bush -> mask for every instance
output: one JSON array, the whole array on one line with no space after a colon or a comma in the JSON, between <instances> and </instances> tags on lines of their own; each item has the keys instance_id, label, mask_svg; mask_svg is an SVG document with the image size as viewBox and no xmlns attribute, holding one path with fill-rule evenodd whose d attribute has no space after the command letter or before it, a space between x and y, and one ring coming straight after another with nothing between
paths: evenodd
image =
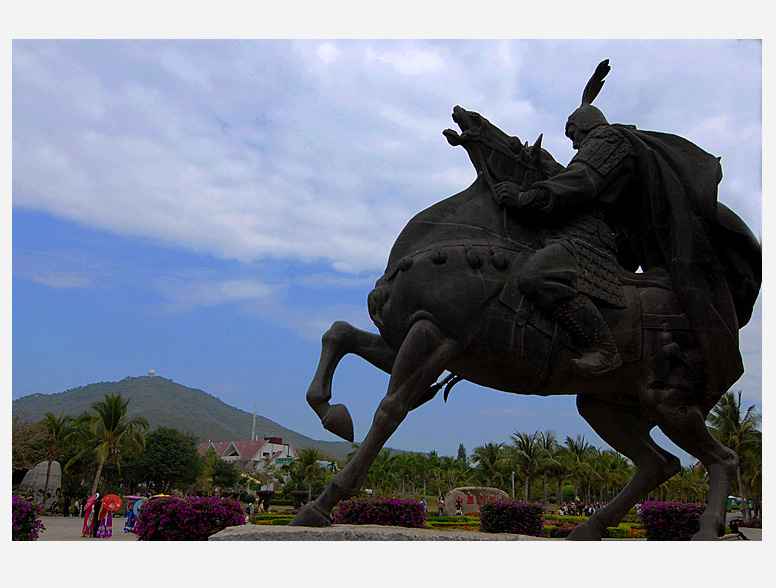
<instances>
[{"instance_id":1,"label":"bush","mask_svg":"<svg viewBox=\"0 0 776 588\"><path fill-rule=\"evenodd\" d=\"M439 530L448 529L474 531L478 531L480 523L479 517L471 516L472 512L469 515L444 517L433 517L427 520L425 527Z\"/></svg>"},{"instance_id":2,"label":"bush","mask_svg":"<svg viewBox=\"0 0 776 588\"><path fill-rule=\"evenodd\" d=\"M16 496L12 497L12 541L32 541L37 540L39 536L38 532L45 529L38 515L43 509L43 504L34 504Z\"/></svg>"},{"instance_id":3,"label":"bush","mask_svg":"<svg viewBox=\"0 0 776 588\"><path fill-rule=\"evenodd\" d=\"M543 526L545 536L552 538L566 538L580 522L564 521L559 521L552 524Z\"/></svg>"},{"instance_id":4,"label":"bush","mask_svg":"<svg viewBox=\"0 0 776 588\"><path fill-rule=\"evenodd\" d=\"M135 529L139 540L166 540L205 541L210 536L228 527L245 524L245 514L237 501L231 498L163 497L151 499L142 506Z\"/></svg>"},{"instance_id":5,"label":"bush","mask_svg":"<svg viewBox=\"0 0 776 588\"><path fill-rule=\"evenodd\" d=\"M539 503L529 503L521 501L493 501L482 504L480 508L480 530L484 532L520 534L533 536L544 537L543 520L543 505Z\"/></svg>"},{"instance_id":6,"label":"bush","mask_svg":"<svg viewBox=\"0 0 776 588\"><path fill-rule=\"evenodd\" d=\"M260 513L262 514L257 514L250 518L250 523L258 525L287 525L293 519L294 515L292 514L288 514Z\"/></svg>"},{"instance_id":7,"label":"bush","mask_svg":"<svg viewBox=\"0 0 776 588\"><path fill-rule=\"evenodd\" d=\"M332 518L334 524L366 524L387 525L414 528L423 528L427 517L423 505L419 502L408 500L381 498L355 498L339 503L339 509Z\"/></svg>"},{"instance_id":8,"label":"bush","mask_svg":"<svg viewBox=\"0 0 776 588\"><path fill-rule=\"evenodd\" d=\"M707 505L699 504L666 503L653 501L644 503L640 512L640 517L646 532L646 540L657 541L666 541L689 540L699 529L699 518L705 509Z\"/></svg>"}]
</instances>

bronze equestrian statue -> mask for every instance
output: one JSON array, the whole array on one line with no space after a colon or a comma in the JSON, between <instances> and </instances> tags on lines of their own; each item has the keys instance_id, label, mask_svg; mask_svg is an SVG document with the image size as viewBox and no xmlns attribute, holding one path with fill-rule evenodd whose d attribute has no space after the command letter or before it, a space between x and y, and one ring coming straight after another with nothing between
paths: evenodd
<instances>
[{"instance_id":1,"label":"bronze equestrian statue","mask_svg":"<svg viewBox=\"0 0 776 588\"><path fill-rule=\"evenodd\" d=\"M683 450L701 460L709 474L709 501L694 539L716 540L724 531L727 498L738 461L737 455L714 439L704 424L708 412L743 372L737 333L749 320L761 286L761 245L741 219L716 199L721 174L720 160L680 137L609 123L593 103L609 70L608 59L599 65L583 93L582 104L568 119L565 132L579 152L565 168L537 143L530 146L500 130L480 115L455 106L453 118L463 132L444 131L450 144L464 146L479 175L471 186L415 215L396 239L384 274L368 297L368 309L380 335L338 321L323 335L321 360L306 397L327 430L353 442L353 421L344 405L330 405L332 377L341 358L353 352L392 376L368 434L352 459L316 500L302 508L290 524L302 526L329 526L331 508L358 492L375 457L408 413L462 379L514 394L576 395L579 413L603 439L636 465L634 476L614 499L571 533L569 540L599 540L605 527L617 525L634 504L680 470L680 460L657 445L648 434L655 425Z\"/></svg>"}]
</instances>

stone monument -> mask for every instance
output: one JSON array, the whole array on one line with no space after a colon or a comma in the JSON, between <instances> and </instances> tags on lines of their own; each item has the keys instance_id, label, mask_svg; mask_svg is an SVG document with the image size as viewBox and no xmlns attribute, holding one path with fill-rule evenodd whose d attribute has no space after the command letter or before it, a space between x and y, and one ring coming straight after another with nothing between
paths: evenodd
<instances>
[{"instance_id":1,"label":"stone monument","mask_svg":"<svg viewBox=\"0 0 776 588\"><path fill-rule=\"evenodd\" d=\"M655 426L682 449L700 459L709 473L708 505L694 539L716 540L724 532L727 497L738 462L736 454L715 440L705 426L705 416L743 372L737 333L749 320L761 286L761 245L741 219L717 200L717 185L722 179L720 160L682 137L611 123L593 104L610 69L607 59L598 66L583 92L581 105L569 117L564 131L578 152L565 168L541 147L541 136L533 146L503 132L479 114L455 106L452 117L462 131L443 131L450 144L464 147L478 174L471 186L417 214L400 233L390 253L385 271L368 297L368 311L380 334L368 333L338 320L323 336L320 363L306 397L327 430L353 442L353 423L346 407L330 404L333 373L344 355L354 353L392 376L386 393L377 410L372 426L353 458L316 500L304 507L292 521L293 526L330 526L330 509L359 491L376 456L407 414L462 380L516 394L576 395L578 411L603 440L635 463L636 472L624 491L573 531L569 539L598 540L607 526L615 526L637 501L679 471L681 461L655 443L648 433Z\"/></svg>"},{"instance_id":2,"label":"stone monument","mask_svg":"<svg viewBox=\"0 0 776 588\"><path fill-rule=\"evenodd\" d=\"M48 490L44 498L44 492L48 467L48 462L44 461L39 463L32 469L26 473L19 487L19 491L26 496L32 496L35 502L44 503L47 510L55 500L59 500L61 493L61 467L58 461L52 461L49 476Z\"/></svg>"},{"instance_id":3,"label":"stone monument","mask_svg":"<svg viewBox=\"0 0 776 588\"><path fill-rule=\"evenodd\" d=\"M486 487L460 487L452 490L445 495L445 515L455 515L457 504L461 505L462 514L478 513L482 504L489 501L509 500L509 495L501 489Z\"/></svg>"}]
</instances>

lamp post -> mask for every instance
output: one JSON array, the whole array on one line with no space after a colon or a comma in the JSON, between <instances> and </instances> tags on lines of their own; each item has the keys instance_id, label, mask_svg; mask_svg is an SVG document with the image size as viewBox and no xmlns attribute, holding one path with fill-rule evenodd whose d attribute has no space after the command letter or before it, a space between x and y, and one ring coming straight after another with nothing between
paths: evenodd
<instances>
[{"instance_id":1,"label":"lamp post","mask_svg":"<svg viewBox=\"0 0 776 588\"><path fill-rule=\"evenodd\" d=\"M511 472L512 492L512 499L516 498L515 497L515 472L513 471Z\"/></svg>"}]
</instances>

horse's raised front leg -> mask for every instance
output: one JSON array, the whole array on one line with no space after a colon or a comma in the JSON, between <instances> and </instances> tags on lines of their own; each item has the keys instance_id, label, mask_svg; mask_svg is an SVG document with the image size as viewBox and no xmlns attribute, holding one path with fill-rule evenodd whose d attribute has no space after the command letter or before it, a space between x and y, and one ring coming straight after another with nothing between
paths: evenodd
<instances>
[{"instance_id":1,"label":"horse's raised front leg","mask_svg":"<svg viewBox=\"0 0 776 588\"><path fill-rule=\"evenodd\" d=\"M450 360L459 350L458 343L444 335L432 321L423 318L412 326L394 361L387 393L377 409L372 426L360 447L345 468L339 472L324 491L316 500L302 508L290 524L298 526L327 526L331 524L330 511L339 501L355 496L364 481L374 460L386 442L418 400L445 370Z\"/></svg>"},{"instance_id":2,"label":"horse's raised front leg","mask_svg":"<svg viewBox=\"0 0 776 588\"><path fill-rule=\"evenodd\" d=\"M579 395L577 399L577 406L581 415L604 441L635 463L636 469L633 476L623 489L609 504L598 510L584 523L576 527L569 536L568 540L600 540L606 527L618 525L626 513L644 496L679 471L681 465L679 459L658 446L648 434L655 422L632 416L619 409L614 405L593 396Z\"/></svg>"},{"instance_id":3,"label":"horse's raised front leg","mask_svg":"<svg viewBox=\"0 0 776 588\"><path fill-rule=\"evenodd\" d=\"M345 355L352 353L357 355L390 375L397 352L388 346L381 336L358 329L343 321L338 321L322 336L322 353L317 370L306 395L307 401L319 417L325 429L348 441L354 441L354 431L352 419L346 407L342 404L330 405L332 381L336 367Z\"/></svg>"},{"instance_id":4,"label":"horse's raised front leg","mask_svg":"<svg viewBox=\"0 0 776 588\"><path fill-rule=\"evenodd\" d=\"M705 422L705 415L698 406L693 392L670 389L654 391L657 424L672 442L701 461L709 474L709 489L707 507L699 519L699 530L691 540L716 540L723 535L726 523L727 502L731 484L739 463L739 459L736 453L723 445L710 434Z\"/></svg>"}]
</instances>

